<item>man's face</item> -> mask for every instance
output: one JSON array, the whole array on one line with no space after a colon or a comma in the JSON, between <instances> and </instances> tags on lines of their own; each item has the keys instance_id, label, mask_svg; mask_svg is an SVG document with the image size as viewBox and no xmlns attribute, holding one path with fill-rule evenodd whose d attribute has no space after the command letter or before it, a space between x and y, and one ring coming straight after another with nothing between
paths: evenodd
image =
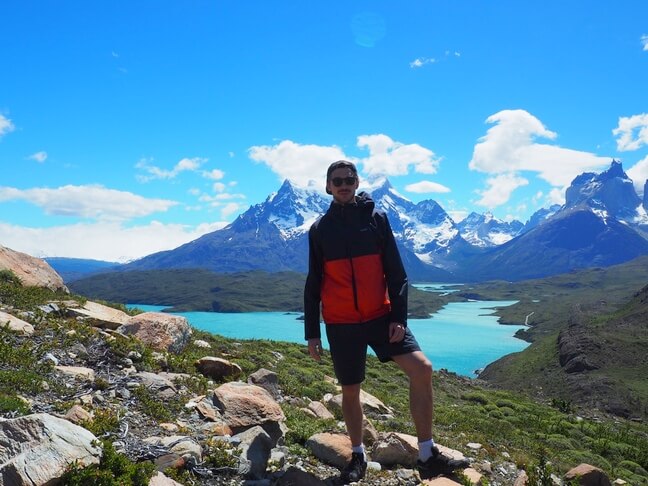
<instances>
[{"instance_id":1,"label":"man's face","mask_svg":"<svg viewBox=\"0 0 648 486\"><path fill-rule=\"evenodd\" d=\"M327 181L327 188L332 194L335 201L340 204L346 204L353 201L360 181L351 169L345 167L336 169L332 172L330 177ZM351 177L353 180L353 184L348 184ZM336 183L342 183L337 187Z\"/></svg>"}]
</instances>

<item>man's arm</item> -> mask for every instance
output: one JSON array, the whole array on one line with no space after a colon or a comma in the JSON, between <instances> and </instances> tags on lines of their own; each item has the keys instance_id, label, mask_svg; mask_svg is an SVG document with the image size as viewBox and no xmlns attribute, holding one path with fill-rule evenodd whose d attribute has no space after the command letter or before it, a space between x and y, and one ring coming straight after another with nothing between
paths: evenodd
<instances>
[{"instance_id":1,"label":"man's arm","mask_svg":"<svg viewBox=\"0 0 648 486\"><path fill-rule=\"evenodd\" d=\"M320 328L320 297L322 274L322 259L321 252L317 243L316 228L311 227L308 237L309 245L309 268L304 290L304 318L305 340L320 339L321 335Z\"/></svg>"}]
</instances>

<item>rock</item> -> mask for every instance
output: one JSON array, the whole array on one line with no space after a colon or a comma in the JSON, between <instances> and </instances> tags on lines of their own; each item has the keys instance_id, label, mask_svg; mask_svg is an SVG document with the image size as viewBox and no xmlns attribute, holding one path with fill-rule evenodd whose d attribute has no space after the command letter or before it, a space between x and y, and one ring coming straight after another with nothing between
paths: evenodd
<instances>
[{"instance_id":1,"label":"rock","mask_svg":"<svg viewBox=\"0 0 648 486\"><path fill-rule=\"evenodd\" d=\"M60 365L55 367L55 369L65 375L74 379L86 381L95 381L95 374L93 369L84 367L68 366L64 366Z\"/></svg>"},{"instance_id":2,"label":"rock","mask_svg":"<svg viewBox=\"0 0 648 486\"><path fill-rule=\"evenodd\" d=\"M565 480L568 482L575 481L582 486L611 486L611 481L601 469L591 465L583 463L573 468L565 474Z\"/></svg>"},{"instance_id":3,"label":"rock","mask_svg":"<svg viewBox=\"0 0 648 486\"><path fill-rule=\"evenodd\" d=\"M147 312L131 317L127 323L119 327L118 331L127 335L133 335L145 344L158 351L168 351L174 353L181 352L188 344L192 333L191 329L186 318L179 316L156 312Z\"/></svg>"},{"instance_id":4,"label":"rock","mask_svg":"<svg viewBox=\"0 0 648 486\"><path fill-rule=\"evenodd\" d=\"M223 422L217 421L219 422L212 422L204 424L201 429L205 434L219 436L233 436L233 431L229 426Z\"/></svg>"},{"instance_id":5,"label":"rock","mask_svg":"<svg viewBox=\"0 0 648 486\"><path fill-rule=\"evenodd\" d=\"M516 478L513 486L527 486L528 481L529 479L527 474L524 470L520 471L520 472Z\"/></svg>"},{"instance_id":6,"label":"rock","mask_svg":"<svg viewBox=\"0 0 648 486\"><path fill-rule=\"evenodd\" d=\"M445 477L437 477L432 479L423 480L421 484L428 486L460 486L462 484Z\"/></svg>"},{"instance_id":7,"label":"rock","mask_svg":"<svg viewBox=\"0 0 648 486\"><path fill-rule=\"evenodd\" d=\"M379 434L378 439L373 446L371 454L372 459L380 463L381 465L389 467L399 465L410 467L415 465L418 454L418 441L416 437L410 435L392 432Z\"/></svg>"},{"instance_id":8,"label":"rock","mask_svg":"<svg viewBox=\"0 0 648 486\"><path fill-rule=\"evenodd\" d=\"M158 471L164 471L169 468L180 470L186 466L186 460L182 456L176 453L167 453L155 458L154 463Z\"/></svg>"},{"instance_id":9,"label":"rock","mask_svg":"<svg viewBox=\"0 0 648 486\"><path fill-rule=\"evenodd\" d=\"M291 466L275 484L278 486L326 486L326 483L310 473L303 471L293 466Z\"/></svg>"},{"instance_id":10,"label":"rock","mask_svg":"<svg viewBox=\"0 0 648 486\"><path fill-rule=\"evenodd\" d=\"M464 476L466 476L473 485L478 485L482 484L482 480L483 476L481 473L476 470L472 468L467 468L462 471L462 472Z\"/></svg>"},{"instance_id":11,"label":"rock","mask_svg":"<svg viewBox=\"0 0 648 486\"><path fill-rule=\"evenodd\" d=\"M64 418L75 424L79 425L85 422L91 422L93 419L93 414L92 414L79 405L74 405L66 413Z\"/></svg>"},{"instance_id":12,"label":"rock","mask_svg":"<svg viewBox=\"0 0 648 486\"><path fill-rule=\"evenodd\" d=\"M242 374L242 370L240 366L225 359L211 356L207 356L199 359L195 363L196 368L200 373L209 378L218 381L231 378L233 379L237 378Z\"/></svg>"},{"instance_id":13,"label":"rock","mask_svg":"<svg viewBox=\"0 0 648 486\"><path fill-rule=\"evenodd\" d=\"M239 440L241 453L239 457L239 466L238 473L249 479L260 479L264 476L272 448L272 439L261 426L255 426L233 437L234 439Z\"/></svg>"},{"instance_id":14,"label":"rock","mask_svg":"<svg viewBox=\"0 0 648 486\"><path fill-rule=\"evenodd\" d=\"M371 421L365 415L363 418L363 443L366 445L371 447L378 440L379 434L377 430Z\"/></svg>"},{"instance_id":15,"label":"rock","mask_svg":"<svg viewBox=\"0 0 648 486\"><path fill-rule=\"evenodd\" d=\"M360 391L360 399L364 413L369 415L392 414L393 412L390 408L384 405L385 404L372 395L362 390ZM325 397L324 401L329 409L337 411L341 414L342 406L342 394L329 397Z\"/></svg>"},{"instance_id":16,"label":"rock","mask_svg":"<svg viewBox=\"0 0 648 486\"><path fill-rule=\"evenodd\" d=\"M190 437L184 436L170 436L168 437L151 437L144 439L144 442L153 445L161 446L166 448L171 452L177 454L185 459L192 456L199 464L202 460L202 447L195 440Z\"/></svg>"},{"instance_id":17,"label":"rock","mask_svg":"<svg viewBox=\"0 0 648 486\"><path fill-rule=\"evenodd\" d=\"M308 404L308 409L314 413L315 417L323 419L335 419L334 415L327 409L325 405L318 401L313 401Z\"/></svg>"},{"instance_id":18,"label":"rock","mask_svg":"<svg viewBox=\"0 0 648 486\"><path fill-rule=\"evenodd\" d=\"M470 449L477 451L481 449L482 448L482 444L478 443L471 443L473 442L466 444L466 448L467 447Z\"/></svg>"},{"instance_id":19,"label":"rock","mask_svg":"<svg viewBox=\"0 0 648 486\"><path fill-rule=\"evenodd\" d=\"M210 349L211 347L210 343L206 342L208 341L200 340L196 340L192 343L197 347L206 349Z\"/></svg>"},{"instance_id":20,"label":"rock","mask_svg":"<svg viewBox=\"0 0 648 486\"><path fill-rule=\"evenodd\" d=\"M262 368L248 376L248 383L262 387L272 395L275 400L281 399L281 392L278 385L277 373L266 369Z\"/></svg>"},{"instance_id":21,"label":"rock","mask_svg":"<svg viewBox=\"0 0 648 486\"><path fill-rule=\"evenodd\" d=\"M95 327L106 328L114 330L128 323L131 317L123 311L97 303L88 300L83 307L69 307L67 310L68 315L85 318L88 321Z\"/></svg>"},{"instance_id":22,"label":"rock","mask_svg":"<svg viewBox=\"0 0 648 486\"><path fill-rule=\"evenodd\" d=\"M43 260L26 254L9 249L0 245L0 270L8 270L12 271L24 286L44 287L55 291L59 290L68 292L63 280L49 264Z\"/></svg>"},{"instance_id":23,"label":"rock","mask_svg":"<svg viewBox=\"0 0 648 486\"><path fill-rule=\"evenodd\" d=\"M16 332L26 335L32 335L34 331L34 327L29 323L12 315L2 311L0 311L0 327L8 324L9 330Z\"/></svg>"},{"instance_id":24,"label":"rock","mask_svg":"<svg viewBox=\"0 0 648 486\"><path fill-rule=\"evenodd\" d=\"M587 328L581 324L582 317L575 309L569 319L569 324L567 328L560 331L557 342L559 354L559 362L566 373L577 373L585 371L597 369L599 367L594 361L600 351L601 345L592 338L592 334L588 332Z\"/></svg>"},{"instance_id":25,"label":"rock","mask_svg":"<svg viewBox=\"0 0 648 486\"><path fill-rule=\"evenodd\" d=\"M27 486L53 484L58 482L70 463L76 462L81 467L99 463L102 453L101 448L96 445L97 439L91 432L66 420L46 414L34 414L0 422L0 486Z\"/></svg>"},{"instance_id":26,"label":"rock","mask_svg":"<svg viewBox=\"0 0 648 486\"><path fill-rule=\"evenodd\" d=\"M177 424L171 423L160 423L159 425L161 429L171 433L175 433L179 431L179 427Z\"/></svg>"},{"instance_id":27,"label":"rock","mask_svg":"<svg viewBox=\"0 0 648 486\"><path fill-rule=\"evenodd\" d=\"M351 460L351 442L347 435L343 434L329 433L325 432L316 434L307 439L305 446L315 457L324 462L340 469L344 467Z\"/></svg>"},{"instance_id":28,"label":"rock","mask_svg":"<svg viewBox=\"0 0 648 486\"><path fill-rule=\"evenodd\" d=\"M212 404L205 400L202 400L197 403L195 408L199 413L203 419L215 422L220 419L220 413L216 410Z\"/></svg>"},{"instance_id":29,"label":"rock","mask_svg":"<svg viewBox=\"0 0 648 486\"><path fill-rule=\"evenodd\" d=\"M247 427L264 424L268 422L280 422L286 419L279 405L267 391L261 387L240 382L231 382L222 385L214 390L214 403L221 413L226 423L232 428Z\"/></svg>"},{"instance_id":30,"label":"rock","mask_svg":"<svg viewBox=\"0 0 648 486\"><path fill-rule=\"evenodd\" d=\"M171 380L167 377L161 374L141 371L141 372L133 374L133 378L138 381L147 388L151 389L161 396L168 398L177 395L177 389Z\"/></svg>"},{"instance_id":31,"label":"rock","mask_svg":"<svg viewBox=\"0 0 648 486\"><path fill-rule=\"evenodd\" d=\"M163 474L163 473L159 471L149 480L148 486L182 486L182 484L177 482Z\"/></svg>"}]
</instances>

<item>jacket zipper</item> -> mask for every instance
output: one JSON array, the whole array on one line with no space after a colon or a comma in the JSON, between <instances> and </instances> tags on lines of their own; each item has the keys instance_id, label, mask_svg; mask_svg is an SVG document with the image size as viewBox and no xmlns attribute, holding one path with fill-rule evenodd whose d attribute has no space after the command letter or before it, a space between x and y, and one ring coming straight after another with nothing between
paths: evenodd
<instances>
[{"instance_id":1,"label":"jacket zipper","mask_svg":"<svg viewBox=\"0 0 648 486\"><path fill-rule=\"evenodd\" d=\"M360 311L358 303L358 296L355 275L353 259L349 247L348 233L346 233L345 244L348 257L351 269L352 289L353 293L354 305L356 310L360 315ZM342 212L343 220L348 224L346 220L346 211L343 205L341 209Z\"/></svg>"}]
</instances>

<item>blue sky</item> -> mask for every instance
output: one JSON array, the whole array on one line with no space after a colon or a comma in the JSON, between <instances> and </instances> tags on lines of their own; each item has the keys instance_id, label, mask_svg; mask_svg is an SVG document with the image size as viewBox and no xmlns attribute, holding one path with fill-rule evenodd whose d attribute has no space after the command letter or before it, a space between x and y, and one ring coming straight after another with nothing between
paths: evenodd
<instances>
[{"instance_id":1,"label":"blue sky","mask_svg":"<svg viewBox=\"0 0 648 486\"><path fill-rule=\"evenodd\" d=\"M327 164L343 157L357 162L363 180L386 176L400 193L411 200L435 199L458 221L469 212L492 212L497 218L526 220L535 210L563 200L565 187L580 172L605 170L613 158L619 159L641 193L648 174L648 3L644 0L541 2L458 0L364 1L173 1L157 0L65 1L3 0L0 11L0 245L37 256L64 256L123 261L177 246L232 221L249 206L263 201L287 177L299 185L322 188Z\"/></svg>"}]
</instances>

